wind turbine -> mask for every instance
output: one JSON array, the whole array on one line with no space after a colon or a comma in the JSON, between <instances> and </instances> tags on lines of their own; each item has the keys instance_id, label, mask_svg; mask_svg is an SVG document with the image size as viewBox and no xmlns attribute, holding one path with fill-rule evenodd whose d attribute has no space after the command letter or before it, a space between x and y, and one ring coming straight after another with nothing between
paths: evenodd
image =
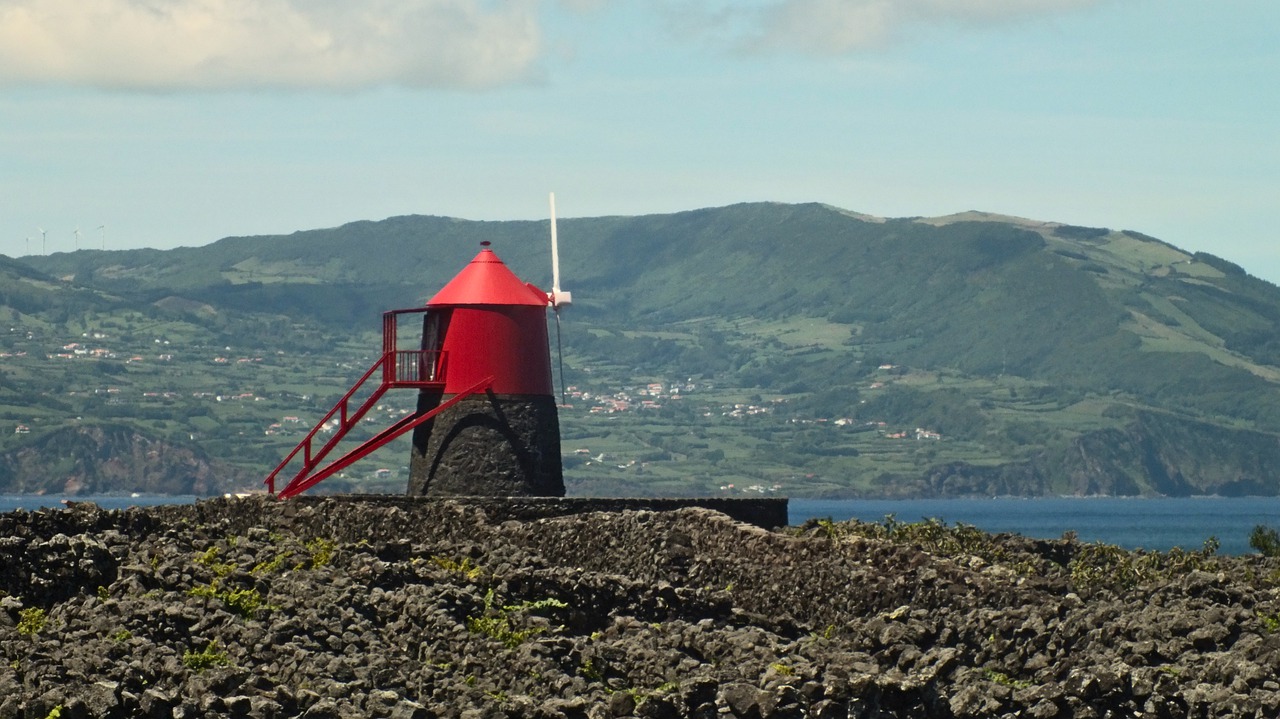
<instances>
[{"instance_id":1,"label":"wind turbine","mask_svg":"<svg viewBox=\"0 0 1280 719\"><path fill-rule=\"evenodd\" d=\"M30 255L29 254L29 252L30 236L27 236L26 239L25 249L24 254Z\"/></svg>"},{"instance_id":2,"label":"wind turbine","mask_svg":"<svg viewBox=\"0 0 1280 719\"><path fill-rule=\"evenodd\" d=\"M80 228L77 226L74 231L75 241L75 250L78 251L81 234Z\"/></svg>"},{"instance_id":3,"label":"wind turbine","mask_svg":"<svg viewBox=\"0 0 1280 719\"><path fill-rule=\"evenodd\" d=\"M556 320L557 350L561 391L561 405L566 404L563 371L563 353L561 339L560 310L562 306L569 306L572 302L571 292L561 291L560 284L558 241L554 191L549 194L552 264L552 288L548 295Z\"/></svg>"},{"instance_id":4,"label":"wind turbine","mask_svg":"<svg viewBox=\"0 0 1280 719\"><path fill-rule=\"evenodd\" d=\"M106 225L104 224L98 227L101 233L101 249L105 251L105 235Z\"/></svg>"},{"instance_id":5,"label":"wind turbine","mask_svg":"<svg viewBox=\"0 0 1280 719\"><path fill-rule=\"evenodd\" d=\"M36 227L41 234L42 238L42 255L46 253L46 246L47 234L45 230L40 227Z\"/></svg>"}]
</instances>

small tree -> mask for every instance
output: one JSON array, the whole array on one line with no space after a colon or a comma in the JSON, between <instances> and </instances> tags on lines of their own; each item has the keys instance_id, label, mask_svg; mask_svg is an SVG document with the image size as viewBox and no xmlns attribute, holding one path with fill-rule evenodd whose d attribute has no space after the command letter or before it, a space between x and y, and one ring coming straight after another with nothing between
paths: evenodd
<instances>
[{"instance_id":1,"label":"small tree","mask_svg":"<svg viewBox=\"0 0 1280 719\"><path fill-rule=\"evenodd\" d=\"M1250 536L1250 546L1266 557L1280 556L1280 532L1273 528L1262 525L1256 525Z\"/></svg>"}]
</instances>

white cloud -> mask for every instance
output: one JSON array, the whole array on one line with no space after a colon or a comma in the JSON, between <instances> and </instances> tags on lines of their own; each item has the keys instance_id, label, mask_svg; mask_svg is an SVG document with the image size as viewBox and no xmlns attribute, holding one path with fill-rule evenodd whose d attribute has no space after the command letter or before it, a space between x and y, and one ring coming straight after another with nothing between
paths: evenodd
<instances>
[{"instance_id":1,"label":"white cloud","mask_svg":"<svg viewBox=\"0 0 1280 719\"><path fill-rule=\"evenodd\" d=\"M489 87L521 81L530 75L541 45L534 0L0 0L0 84L56 84L152 90L227 89L270 87L347 89L381 85L447 88Z\"/></svg>"},{"instance_id":2,"label":"white cloud","mask_svg":"<svg viewBox=\"0 0 1280 719\"><path fill-rule=\"evenodd\" d=\"M877 48L890 43L914 26L947 22L991 24L1030 17L1054 14L1095 5L1103 0L763 0L725 4L704 0L697 2L671 0L667 5L668 10L687 19L696 15L706 36L723 36L727 30L739 47L754 51L791 51L821 55L837 55Z\"/></svg>"}]
</instances>

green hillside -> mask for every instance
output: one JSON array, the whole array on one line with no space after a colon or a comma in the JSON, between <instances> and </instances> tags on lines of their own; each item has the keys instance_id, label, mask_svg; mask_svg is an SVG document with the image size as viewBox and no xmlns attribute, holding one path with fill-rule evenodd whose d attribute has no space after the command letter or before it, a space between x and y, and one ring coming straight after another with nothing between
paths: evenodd
<instances>
[{"instance_id":1,"label":"green hillside","mask_svg":"<svg viewBox=\"0 0 1280 719\"><path fill-rule=\"evenodd\" d=\"M1280 290L1221 258L1184 251L1143 234L973 213L941 218L878 219L827 206L757 203L663 215L561 220L563 283L576 302L563 316L566 384L576 388L562 417L570 492L584 494L780 491L796 495L903 496L1018 494L1276 494L1280 425ZM204 247L166 251L80 252L23 259L36 277L60 277L59 293L117 297L134 311L206 332L209 346L236 344L274 359L273 381L312 392L259 391L277 414L305 393L310 422L360 373L382 310L419 304L458 271L485 239L525 280L548 285L547 222L477 222L435 217L400 217L275 237L229 238ZM250 475L287 441L243 437L238 466ZM229 413L201 430L216 457L234 444ZM343 363L352 367L345 380L315 369ZM164 430L177 434L192 428L178 416Z\"/></svg>"}]
</instances>

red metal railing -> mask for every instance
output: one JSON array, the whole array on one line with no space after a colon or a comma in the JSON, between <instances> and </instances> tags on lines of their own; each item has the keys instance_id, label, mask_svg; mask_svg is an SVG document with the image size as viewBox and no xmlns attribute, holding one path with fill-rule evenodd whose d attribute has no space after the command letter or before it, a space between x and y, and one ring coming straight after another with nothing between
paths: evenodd
<instances>
[{"instance_id":1,"label":"red metal railing","mask_svg":"<svg viewBox=\"0 0 1280 719\"><path fill-rule=\"evenodd\" d=\"M492 381L492 377L488 377L423 414L406 416L323 468L316 469L330 449L342 437L336 431L334 438L327 443L313 459L309 453L302 470L277 494L274 488L275 471L266 479L271 493L282 499L290 498L303 492L337 472L342 470L381 447L429 420L464 399L488 388ZM277 473L297 452L296 448L294 453L277 469Z\"/></svg>"},{"instance_id":2,"label":"red metal railing","mask_svg":"<svg viewBox=\"0 0 1280 719\"><path fill-rule=\"evenodd\" d=\"M438 350L402 350L397 347L398 317L404 314L425 314L426 307L391 311L383 314L383 353L337 403L310 431L306 436L264 480L270 493L280 498L295 496L422 423L466 397L486 389L492 381L491 377L456 395L427 413L407 416L321 469L321 464L348 432L358 424L388 390L397 388L444 389L445 353ZM276 479L300 456L303 465L277 494ZM362 402L356 398L380 369L381 375L377 385ZM336 420L331 436L317 447L318 435Z\"/></svg>"},{"instance_id":3,"label":"red metal railing","mask_svg":"<svg viewBox=\"0 0 1280 719\"><path fill-rule=\"evenodd\" d=\"M276 494L275 479L301 452L303 456L303 467L295 477L293 481L306 475L318 465L345 435L377 402L390 386L384 379L372 394L354 409L350 408L353 398L378 369L385 369L387 358L384 353L356 382L338 402L310 431L306 436L264 480L270 493ZM339 422L332 435L317 451L312 451L317 435L336 417Z\"/></svg>"},{"instance_id":4,"label":"red metal railing","mask_svg":"<svg viewBox=\"0 0 1280 719\"><path fill-rule=\"evenodd\" d=\"M392 350L389 354L388 360L391 365L389 375L391 384L403 387L434 384L438 382L437 378L443 376L442 369L443 352L431 350Z\"/></svg>"}]
</instances>

